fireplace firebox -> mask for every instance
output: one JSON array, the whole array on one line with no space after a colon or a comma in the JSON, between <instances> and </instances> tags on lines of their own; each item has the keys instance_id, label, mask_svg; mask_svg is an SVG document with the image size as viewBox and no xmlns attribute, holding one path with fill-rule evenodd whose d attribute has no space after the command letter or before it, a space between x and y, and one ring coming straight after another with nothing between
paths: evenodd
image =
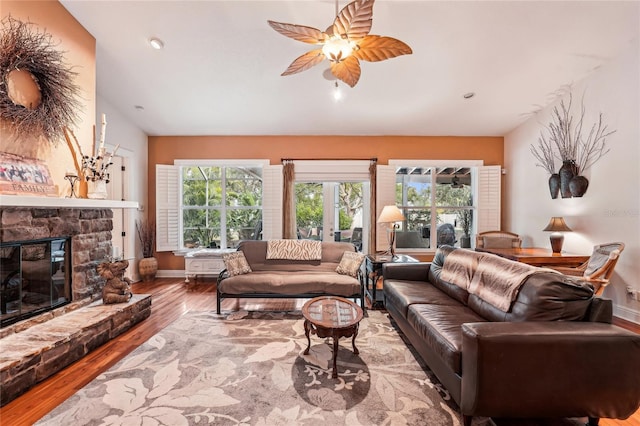
<instances>
[{"instance_id":1,"label":"fireplace firebox","mask_svg":"<svg viewBox=\"0 0 640 426\"><path fill-rule=\"evenodd\" d=\"M26 241L4 242L0 244L0 326L5 327L17 322L43 313L70 303L72 298L71 237L60 237Z\"/></svg>"}]
</instances>

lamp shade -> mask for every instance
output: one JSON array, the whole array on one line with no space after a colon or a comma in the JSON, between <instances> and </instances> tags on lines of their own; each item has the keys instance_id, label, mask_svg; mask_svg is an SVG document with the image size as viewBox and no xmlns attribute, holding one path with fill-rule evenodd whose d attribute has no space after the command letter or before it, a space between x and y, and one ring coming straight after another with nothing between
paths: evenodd
<instances>
[{"instance_id":1,"label":"lamp shade","mask_svg":"<svg viewBox=\"0 0 640 426\"><path fill-rule=\"evenodd\" d=\"M404 216L400 210L396 205L389 205L384 207L377 221L379 223L392 223L406 220Z\"/></svg>"},{"instance_id":2,"label":"lamp shade","mask_svg":"<svg viewBox=\"0 0 640 426\"><path fill-rule=\"evenodd\" d=\"M544 231L559 232L572 232L571 228L568 227L563 218L564 217L552 217L550 221L547 226L542 230Z\"/></svg>"}]
</instances>

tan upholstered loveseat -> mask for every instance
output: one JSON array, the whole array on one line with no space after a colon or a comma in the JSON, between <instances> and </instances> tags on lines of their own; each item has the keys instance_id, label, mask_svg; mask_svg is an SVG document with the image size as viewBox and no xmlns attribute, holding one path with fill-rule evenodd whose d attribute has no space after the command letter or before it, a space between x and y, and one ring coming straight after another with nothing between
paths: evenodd
<instances>
[{"instance_id":1,"label":"tan upholstered loveseat","mask_svg":"<svg viewBox=\"0 0 640 426\"><path fill-rule=\"evenodd\" d=\"M358 299L365 310L363 280L359 267L354 276L337 271L345 252L356 253L354 245L346 242L320 242L321 252L317 259L302 260L288 259L268 259L268 241L247 240L239 244L238 251L243 253L251 272L230 276L228 269L223 270L218 277L217 290L217 313L221 314L221 301L225 298L310 298L322 295L330 295ZM298 241L302 244L308 240L288 240L295 245Z\"/></svg>"},{"instance_id":2,"label":"tan upholstered loveseat","mask_svg":"<svg viewBox=\"0 0 640 426\"><path fill-rule=\"evenodd\" d=\"M635 412L640 405L640 336L611 324L612 316L612 301L594 296L594 289L589 283L540 268L528 271L515 262L487 254L465 251L461 257L451 246L438 249L432 263L388 264L383 265L385 306L398 326L460 407L466 425L470 425L472 416L512 418L521 417L589 417L589 424L596 425L599 417L626 418ZM476 277L488 281L510 278L511 283L498 292L498 297L514 285L518 288L506 301L506 307L498 308L491 303L499 304L504 300L495 300L484 292ZM460 285L468 277L471 284L466 288ZM480 256L486 256L488 267L484 267ZM455 267L461 265L472 266L459 268L456 274ZM480 270L483 276L476 276Z\"/></svg>"}]
</instances>

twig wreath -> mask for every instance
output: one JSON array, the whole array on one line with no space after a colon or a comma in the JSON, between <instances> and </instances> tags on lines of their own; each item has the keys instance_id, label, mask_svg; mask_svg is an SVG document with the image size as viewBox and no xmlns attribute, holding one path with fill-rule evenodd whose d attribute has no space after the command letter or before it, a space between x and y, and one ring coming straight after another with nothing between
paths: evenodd
<instances>
[{"instance_id":1,"label":"twig wreath","mask_svg":"<svg viewBox=\"0 0 640 426\"><path fill-rule=\"evenodd\" d=\"M14 128L17 134L24 136L42 136L54 143L64 137L64 129L76 123L76 111L80 105L78 100L79 88L73 81L77 73L63 63L63 53L55 50L51 34L33 28L33 24L23 22L9 16L2 20L2 31L0 35L0 118L9 122Z\"/></svg>"}]
</instances>

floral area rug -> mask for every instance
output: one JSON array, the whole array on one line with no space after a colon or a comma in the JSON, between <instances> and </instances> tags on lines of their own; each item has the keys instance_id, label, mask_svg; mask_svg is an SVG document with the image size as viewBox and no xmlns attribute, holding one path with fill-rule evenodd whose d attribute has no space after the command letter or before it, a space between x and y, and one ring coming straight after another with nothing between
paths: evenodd
<instances>
[{"instance_id":1,"label":"floral area rug","mask_svg":"<svg viewBox=\"0 0 640 426\"><path fill-rule=\"evenodd\" d=\"M224 317L208 312L188 313L150 339L110 369L98 377L38 422L39 425L262 425L266 426L279 425L462 425L462 419L448 393L410 351L383 311L372 311L362 320L356 342L360 355L353 354L350 338L340 340L338 355L338 379L331 379L331 341L312 335L309 355L303 355L307 342L300 313L252 312L240 311ZM474 418L474 426L496 425L491 419Z\"/></svg>"}]
</instances>

